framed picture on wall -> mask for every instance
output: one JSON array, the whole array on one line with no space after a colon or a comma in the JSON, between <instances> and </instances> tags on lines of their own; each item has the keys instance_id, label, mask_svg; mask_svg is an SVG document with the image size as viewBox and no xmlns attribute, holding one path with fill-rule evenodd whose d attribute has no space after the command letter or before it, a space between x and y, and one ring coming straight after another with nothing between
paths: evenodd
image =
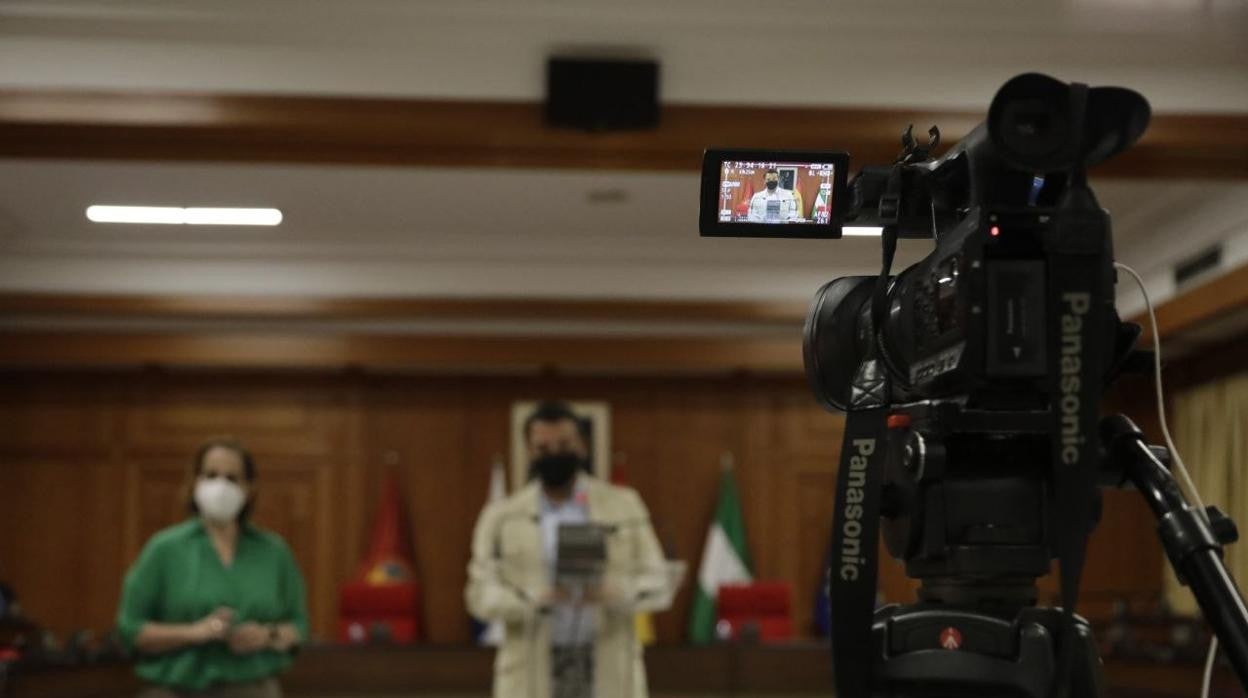
<instances>
[{"instance_id":1,"label":"framed picture on wall","mask_svg":"<svg viewBox=\"0 0 1248 698\"><path fill-rule=\"evenodd\" d=\"M777 172L779 179L779 189L793 190L797 181L797 174L798 168L782 166L777 168Z\"/></svg>"},{"instance_id":2,"label":"framed picture on wall","mask_svg":"<svg viewBox=\"0 0 1248 698\"><path fill-rule=\"evenodd\" d=\"M791 191L795 197L798 209L798 216L804 218L809 212L806 207L808 202L803 198L798 177L799 168L793 167L780 166L776 169L779 177L779 188Z\"/></svg>"},{"instance_id":3,"label":"framed picture on wall","mask_svg":"<svg viewBox=\"0 0 1248 698\"><path fill-rule=\"evenodd\" d=\"M589 469L596 477L609 481L611 466L611 415L609 402L601 401L565 401L578 418L582 432L588 442L590 457ZM511 439L509 477L512 492L527 483L529 465L524 427L526 421L540 403L535 400L513 402L511 414Z\"/></svg>"}]
</instances>

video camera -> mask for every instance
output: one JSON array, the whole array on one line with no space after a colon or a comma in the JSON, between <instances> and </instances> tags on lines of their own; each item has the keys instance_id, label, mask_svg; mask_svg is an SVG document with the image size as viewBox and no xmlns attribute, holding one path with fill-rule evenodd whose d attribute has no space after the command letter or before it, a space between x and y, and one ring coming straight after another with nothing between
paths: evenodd
<instances>
[{"instance_id":1,"label":"video camera","mask_svg":"<svg viewBox=\"0 0 1248 698\"><path fill-rule=\"evenodd\" d=\"M847 153L708 149L703 162L700 229L703 236L840 238L843 234L877 233L884 247L879 275L840 277L819 288L807 316L802 343L806 376L819 403L846 414L829 576L838 696L939 696L986 690L993 695L1099 694L1099 661L1088 624L1074 614L1087 538L1099 517L1099 486L1128 480L1163 504L1154 507L1171 562L1202 599L1201 587L1218 587L1202 608L1217 632L1239 648L1228 650L1243 681L1248 681L1248 613L1226 572L1203 570L1235 536L1227 518L1189 508L1157 457L1126 418L1101 419L1099 407L1105 387L1139 354L1133 350L1141 328L1121 321L1114 308L1115 272L1109 219L1087 184L1086 169L1129 148L1146 130L1151 110L1142 96L1127 89L1064 83L1044 75L1026 73L1006 82L993 99L986 119L940 158L932 158L941 136L934 126L925 145L905 130L900 154L892 165L864 167L847 187ZM875 609L877 533L881 521L888 550L920 584L917 604ZM891 268L898 238L930 238L936 246L923 260L894 276ZM1035 581L1059 560L1063 609L1038 608Z\"/></svg>"}]
</instances>

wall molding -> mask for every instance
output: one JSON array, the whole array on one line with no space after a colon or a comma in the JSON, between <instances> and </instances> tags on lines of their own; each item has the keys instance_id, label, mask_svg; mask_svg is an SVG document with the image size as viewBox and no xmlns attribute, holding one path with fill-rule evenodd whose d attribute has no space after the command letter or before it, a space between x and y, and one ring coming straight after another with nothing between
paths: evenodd
<instances>
[{"instance_id":1,"label":"wall molding","mask_svg":"<svg viewBox=\"0 0 1248 698\"><path fill-rule=\"evenodd\" d=\"M8 334L0 346L0 366L69 369L145 365L197 366L219 368L332 369L355 367L389 370L479 371L698 372L747 371L801 373L801 328L806 304L783 302L711 302L571 301L500 299L320 299L271 297L119 296L0 294L0 325ZM1189 351L1225 339L1206 331L1212 324L1248 306L1248 264L1187 291L1156 308L1161 337L1183 344ZM489 334L334 331L316 327L316 322L366 320L424 320L448 321L507 320L515 322ZM594 323L635 322L632 333L593 334ZM150 320L152 327L123 332L108 323L129 319ZM551 334L551 324L566 323L573 331ZM47 329L66 319L78 323L71 329ZM1148 328L1145 315L1130 318Z\"/></svg>"},{"instance_id":2,"label":"wall molding","mask_svg":"<svg viewBox=\"0 0 1248 698\"><path fill-rule=\"evenodd\" d=\"M899 151L899 134L906 124L941 126L945 143L953 144L983 118L983 112L930 109L885 109L671 104L663 106L660 127L647 132L589 133L545 128L541 102L390 99L133 91L13 90L0 90L0 157L186 161L283 162L299 163L640 170L698 170L703 149L710 145L849 150L855 166L890 162ZM1147 134L1137 146L1094 171L1097 175L1140 178L1248 178L1248 114L1156 114ZM762 140L758 124L785 124Z\"/></svg>"}]
</instances>

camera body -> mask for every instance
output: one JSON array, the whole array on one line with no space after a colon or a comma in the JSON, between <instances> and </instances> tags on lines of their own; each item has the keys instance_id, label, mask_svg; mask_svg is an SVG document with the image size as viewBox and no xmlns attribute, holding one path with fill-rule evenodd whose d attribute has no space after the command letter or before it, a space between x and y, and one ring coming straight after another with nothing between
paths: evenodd
<instances>
[{"instance_id":1,"label":"camera body","mask_svg":"<svg viewBox=\"0 0 1248 698\"><path fill-rule=\"evenodd\" d=\"M850 377L872 348L877 350L893 381L893 403L956 397L970 406L998 409L1031 409L1040 406L1048 370L1049 333L1055 312L1048 295L1048 263L1054 253L1059 220L1079 225L1085 243L1099 247L1088 252L1103 256L1100 284L1112 287L1113 277L1108 215L1094 205L1080 212L1059 209L1067 179L1064 173L1025 173L1014 171L992 155L982 124L942 159L900 167L907 195L898 217L898 237L933 239L935 247L927 257L889 281L887 315L870 338L869 303L877 277L841 277L818 290L808 313L804 336L804 356L808 378L818 401L832 410L849 410ZM843 219L878 223L875 213L882 195L883 168L871 168L860 174L853 184L854 206ZM1106 365L1114 365L1122 351L1117 322L1105 324L1095 348L1107 350Z\"/></svg>"},{"instance_id":2,"label":"camera body","mask_svg":"<svg viewBox=\"0 0 1248 698\"><path fill-rule=\"evenodd\" d=\"M1099 516L1097 420L1101 395L1130 353L1140 328L1120 321L1114 309L1114 269L1109 217L1086 184L1085 169L1134 144L1148 124L1148 102L1131 90L1070 85L1036 73L1006 82L993 100L987 119L938 160L929 157L940 136L923 149L905 131L902 153L892 165L861 169L823 226L806 226L802 236L836 238L851 228L879 230L885 250L879 275L835 278L817 291L807 316L802 347L808 382L821 405L847 414L829 575L840 695L941 695L1003 685L1007 694L1045 696L1055 671L1087 688L1097 684L1095 653L1087 625L1073 616L1086 539ZM908 576L921 580L918 604L873 611L877 525L892 556L905 562ZM703 235L727 235L735 221L718 218L713 229L706 226L708 204L723 214L722 177L723 151L707 151L703 182ZM1054 557L1061 561L1064 610L1036 608L1035 579L1047 573ZM933 239L932 253L894 276L892 254L899 237ZM789 237L794 225L778 216L759 226L757 216L747 234ZM956 661L942 651L966 648Z\"/></svg>"}]
</instances>

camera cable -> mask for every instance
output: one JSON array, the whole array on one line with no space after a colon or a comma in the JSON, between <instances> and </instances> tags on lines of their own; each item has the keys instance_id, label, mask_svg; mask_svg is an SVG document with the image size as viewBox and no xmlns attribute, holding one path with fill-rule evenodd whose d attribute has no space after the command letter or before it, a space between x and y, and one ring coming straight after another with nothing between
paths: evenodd
<instances>
[{"instance_id":1,"label":"camera cable","mask_svg":"<svg viewBox=\"0 0 1248 698\"><path fill-rule=\"evenodd\" d=\"M1207 510L1191 476L1174 443L1169 430L1164 402L1161 369L1161 347L1155 311L1142 277L1131 267L1115 261L1115 268L1126 272L1133 277L1143 296L1148 313L1153 341L1154 374L1156 405L1163 436L1172 461L1197 508L1199 515L1207 519ZM1215 634L1211 640L1203 671L1200 698L1209 698L1213 668L1218 648L1218 640Z\"/></svg>"}]
</instances>

